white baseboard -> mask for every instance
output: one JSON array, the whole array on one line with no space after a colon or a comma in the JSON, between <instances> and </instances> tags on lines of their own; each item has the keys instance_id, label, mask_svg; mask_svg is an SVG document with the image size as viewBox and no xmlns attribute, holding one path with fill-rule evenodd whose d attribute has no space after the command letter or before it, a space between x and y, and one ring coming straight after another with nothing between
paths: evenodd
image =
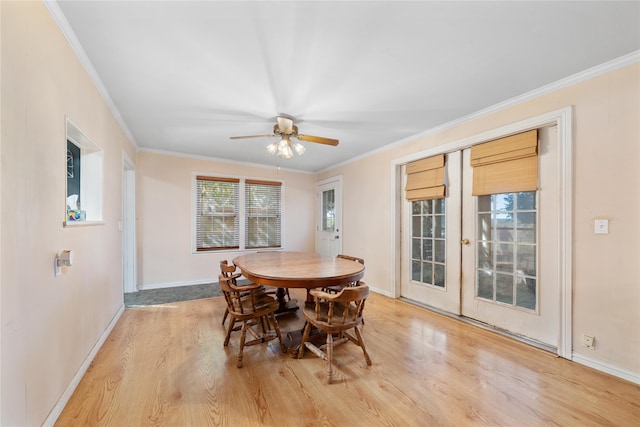
<instances>
[{"instance_id":1,"label":"white baseboard","mask_svg":"<svg viewBox=\"0 0 640 427\"><path fill-rule=\"evenodd\" d=\"M136 288L140 291L144 290L157 289L177 287L186 286L196 285L200 285L218 282L217 278L207 278L205 279L196 280L192 281L174 282L169 282L153 284L140 285Z\"/></svg>"},{"instance_id":2,"label":"white baseboard","mask_svg":"<svg viewBox=\"0 0 640 427\"><path fill-rule=\"evenodd\" d=\"M386 296L390 298L393 298L393 294L392 296L391 292L382 290L376 287L369 285L370 289L370 291Z\"/></svg>"},{"instance_id":3,"label":"white baseboard","mask_svg":"<svg viewBox=\"0 0 640 427\"><path fill-rule=\"evenodd\" d=\"M70 383L42 425L44 427L52 427L55 423L86 372L88 368L120 318L124 311L124 305L122 305L117 312L84 361L78 370Z\"/></svg>"},{"instance_id":4,"label":"white baseboard","mask_svg":"<svg viewBox=\"0 0 640 427\"><path fill-rule=\"evenodd\" d=\"M573 352L572 356L572 360L577 363L590 367L597 370L617 377L631 382L640 385L640 373L627 370L595 360L578 353Z\"/></svg>"}]
</instances>

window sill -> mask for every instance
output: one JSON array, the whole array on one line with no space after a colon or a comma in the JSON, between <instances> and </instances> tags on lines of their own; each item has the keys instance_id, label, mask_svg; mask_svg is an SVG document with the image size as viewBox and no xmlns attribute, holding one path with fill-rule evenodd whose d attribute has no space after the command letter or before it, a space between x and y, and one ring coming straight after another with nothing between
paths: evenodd
<instances>
[{"instance_id":1,"label":"window sill","mask_svg":"<svg viewBox=\"0 0 640 427\"><path fill-rule=\"evenodd\" d=\"M192 255L208 255L228 253L229 254L236 254L240 253L240 254L261 252L274 251L282 251L286 250L282 247L277 248L267 248L235 249L209 250L203 251L192 250Z\"/></svg>"},{"instance_id":2,"label":"window sill","mask_svg":"<svg viewBox=\"0 0 640 427\"><path fill-rule=\"evenodd\" d=\"M79 227L94 226L103 225L106 223L103 221L63 221L63 227L67 227L72 228Z\"/></svg>"}]
</instances>

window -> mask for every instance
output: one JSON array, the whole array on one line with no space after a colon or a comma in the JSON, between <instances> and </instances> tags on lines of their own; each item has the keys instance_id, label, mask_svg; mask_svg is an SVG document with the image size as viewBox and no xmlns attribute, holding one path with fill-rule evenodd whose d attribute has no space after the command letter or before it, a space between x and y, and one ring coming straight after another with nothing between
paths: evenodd
<instances>
[{"instance_id":1,"label":"window","mask_svg":"<svg viewBox=\"0 0 640 427\"><path fill-rule=\"evenodd\" d=\"M476 297L536 311L537 302L537 256L536 243L537 227L536 192L519 192L481 196L477 199L477 282Z\"/></svg>"},{"instance_id":2,"label":"window","mask_svg":"<svg viewBox=\"0 0 640 427\"><path fill-rule=\"evenodd\" d=\"M76 224L102 221L102 207L103 179L102 175L103 163L103 153L101 149L67 118L66 127L67 142L66 147L66 175L67 179L65 197L65 218L64 225Z\"/></svg>"},{"instance_id":3,"label":"window","mask_svg":"<svg viewBox=\"0 0 640 427\"><path fill-rule=\"evenodd\" d=\"M326 231L333 232L335 229L335 189L322 191L322 231Z\"/></svg>"},{"instance_id":4,"label":"window","mask_svg":"<svg viewBox=\"0 0 640 427\"><path fill-rule=\"evenodd\" d=\"M445 199L412 201L411 233L412 251L411 259L412 265L412 280L418 282L441 288L445 288Z\"/></svg>"},{"instance_id":5,"label":"window","mask_svg":"<svg viewBox=\"0 0 640 427\"><path fill-rule=\"evenodd\" d=\"M247 180L245 183L245 202L246 206L245 213L246 240L245 245L245 249L266 248L279 248L281 245L281 183L273 182L251 181Z\"/></svg>"},{"instance_id":6,"label":"window","mask_svg":"<svg viewBox=\"0 0 640 427\"><path fill-rule=\"evenodd\" d=\"M223 250L234 250L268 248L281 248L282 212L282 184L278 182L219 177L196 176L195 185L195 252Z\"/></svg>"},{"instance_id":7,"label":"window","mask_svg":"<svg viewBox=\"0 0 640 427\"><path fill-rule=\"evenodd\" d=\"M198 176L196 182L196 227L197 231L196 240L197 251L203 251L229 249L239 249L239 180L235 179L218 178Z\"/></svg>"}]
</instances>

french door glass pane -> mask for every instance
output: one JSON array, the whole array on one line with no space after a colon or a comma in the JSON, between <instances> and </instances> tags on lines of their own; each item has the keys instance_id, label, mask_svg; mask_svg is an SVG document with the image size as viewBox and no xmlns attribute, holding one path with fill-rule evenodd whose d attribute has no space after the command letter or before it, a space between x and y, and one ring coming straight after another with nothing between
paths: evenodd
<instances>
[{"instance_id":1,"label":"french door glass pane","mask_svg":"<svg viewBox=\"0 0 640 427\"><path fill-rule=\"evenodd\" d=\"M412 281L441 288L445 287L445 228L445 199L438 200L414 201L411 208L412 216L411 222L412 228L411 232L412 240Z\"/></svg>"},{"instance_id":2,"label":"french door glass pane","mask_svg":"<svg viewBox=\"0 0 640 427\"><path fill-rule=\"evenodd\" d=\"M531 310L537 309L537 225L536 192L519 192L481 196L477 198L476 229L477 244L476 269L476 297Z\"/></svg>"}]
</instances>

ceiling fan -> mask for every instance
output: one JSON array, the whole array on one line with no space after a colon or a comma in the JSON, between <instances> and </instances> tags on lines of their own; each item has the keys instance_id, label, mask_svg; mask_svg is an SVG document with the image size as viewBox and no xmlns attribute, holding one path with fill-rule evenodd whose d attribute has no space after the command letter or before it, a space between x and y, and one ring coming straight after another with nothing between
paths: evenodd
<instances>
[{"instance_id":1,"label":"ceiling fan","mask_svg":"<svg viewBox=\"0 0 640 427\"><path fill-rule=\"evenodd\" d=\"M240 139L270 137L280 137L281 141L272 143L266 147L267 151L273 155L277 154L282 159L291 159L293 155L294 148L298 155L302 155L305 151L305 147L297 141L292 143L291 138L295 138L302 141L317 143L334 146L339 144L339 140L316 136L299 134L297 126L293 124L293 119L285 116L277 116L277 122L274 126L272 134L241 136L232 136L231 139Z\"/></svg>"}]
</instances>

